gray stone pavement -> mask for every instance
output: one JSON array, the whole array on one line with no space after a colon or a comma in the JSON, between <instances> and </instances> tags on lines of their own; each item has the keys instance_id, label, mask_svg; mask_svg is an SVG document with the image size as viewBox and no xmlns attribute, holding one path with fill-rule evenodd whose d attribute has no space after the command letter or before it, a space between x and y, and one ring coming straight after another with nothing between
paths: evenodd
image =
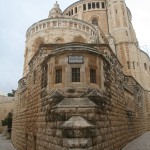
<instances>
[{"instance_id":1,"label":"gray stone pavement","mask_svg":"<svg viewBox=\"0 0 150 150\"><path fill-rule=\"evenodd\" d=\"M148 132L147 132L136 139L132 141L123 148L122 150L150 150L150 131Z\"/></svg>"},{"instance_id":2,"label":"gray stone pavement","mask_svg":"<svg viewBox=\"0 0 150 150\"><path fill-rule=\"evenodd\" d=\"M136 139L132 141L123 148L122 150L150 150L150 131L148 132L147 132ZM6 136L3 136L1 133L0 136L0 150L16 150L13 146L10 140L6 139Z\"/></svg>"},{"instance_id":3,"label":"gray stone pavement","mask_svg":"<svg viewBox=\"0 0 150 150\"><path fill-rule=\"evenodd\" d=\"M10 140L6 139L6 136L3 136L1 133L0 135L0 150L15 150L15 149L12 144Z\"/></svg>"}]
</instances>

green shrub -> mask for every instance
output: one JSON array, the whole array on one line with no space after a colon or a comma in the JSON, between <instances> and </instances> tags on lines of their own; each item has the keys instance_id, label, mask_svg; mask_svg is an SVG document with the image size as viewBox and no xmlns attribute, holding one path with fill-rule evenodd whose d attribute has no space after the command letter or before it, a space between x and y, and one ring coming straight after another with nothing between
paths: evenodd
<instances>
[{"instance_id":1,"label":"green shrub","mask_svg":"<svg viewBox=\"0 0 150 150\"><path fill-rule=\"evenodd\" d=\"M10 111L7 116L3 121L2 119L2 126L7 126L9 134L11 132L12 124L12 113Z\"/></svg>"}]
</instances>

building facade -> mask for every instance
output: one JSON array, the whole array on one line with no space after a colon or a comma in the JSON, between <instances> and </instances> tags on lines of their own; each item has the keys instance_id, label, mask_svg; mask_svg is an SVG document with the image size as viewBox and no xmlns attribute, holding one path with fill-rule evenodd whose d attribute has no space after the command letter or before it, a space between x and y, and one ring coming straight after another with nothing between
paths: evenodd
<instances>
[{"instance_id":1,"label":"building facade","mask_svg":"<svg viewBox=\"0 0 150 150\"><path fill-rule=\"evenodd\" d=\"M139 48L138 42L132 24L132 16L130 11L126 5L124 0L80 0L68 7L62 12L57 2L50 11L47 19L42 20L34 24L27 30L26 37L26 42L23 77L19 82L13 117L13 124L12 141L17 150L57 150L61 149L66 150L98 150L102 149L117 150L121 149L131 140L135 138L144 132L150 129L150 59L148 55Z\"/></svg>"},{"instance_id":2,"label":"building facade","mask_svg":"<svg viewBox=\"0 0 150 150\"><path fill-rule=\"evenodd\" d=\"M13 109L15 98L14 97L10 97L2 95L0 95L0 132L1 134L4 130L4 127L2 125L2 120L3 120L7 117L8 113L11 113L9 112L13 113Z\"/></svg>"}]
</instances>

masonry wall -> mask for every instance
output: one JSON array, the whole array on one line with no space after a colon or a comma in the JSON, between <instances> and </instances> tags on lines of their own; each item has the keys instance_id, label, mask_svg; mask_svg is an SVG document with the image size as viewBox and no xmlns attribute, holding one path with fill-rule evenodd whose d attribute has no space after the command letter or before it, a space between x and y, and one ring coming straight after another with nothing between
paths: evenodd
<instances>
[{"instance_id":1,"label":"masonry wall","mask_svg":"<svg viewBox=\"0 0 150 150\"><path fill-rule=\"evenodd\" d=\"M116 1L107 1L107 4L102 1L95 2L91 1L79 1L70 6L61 14L59 14L60 18L49 18L38 22L34 24L27 30L26 37L24 72L23 77L19 82L19 86L16 95L15 109L14 113L13 122L12 141L17 150L60 150L78 149L85 150L120 150L129 142L143 133L150 130L150 117L149 113L150 108L149 81L149 57L139 49L136 37L131 21L132 17L130 11L126 6L124 1L120 0ZM72 82L72 68L80 68L80 82ZM83 58L82 62L69 63L69 56L79 56ZM62 82L56 83L56 70L61 69ZM95 70L94 75L96 75L95 82L91 84L91 69ZM56 16L60 10L59 5L55 4L54 8L52 9ZM67 15L70 11L73 15ZM53 13L48 15L53 17ZM109 47L108 42L112 48Z\"/></svg>"},{"instance_id":2,"label":"masonry wall","mask_svg":"<svg viewBox=\"0 0 150 150\"><path fill-rule=\"evenodd\" d=\"M150 91L144 91L144 94L146 102L146 108L147 120L148 132L150 129L150 101L149 97L150 95Z\"/></svg>"},{"instance_id":3,"label":"masonry wall","mask_svg":"<svg viewBox=\"0 0 150 150\"><path fill-rule=\"evenodd\" d=\"M13 113L14 99L15 101L14 97L9 97L1 95L0 96L0 133L4 131L4 128L2 126L1 121L5 119L10 111L11 112Z\"/></svg>"},{"instance_id":4,"label":"masonry wall","mask_svg":"<svg viewBox=\"0 0 150 150\"><path fill-rule=\"evenodd\" d=\"M31 150L36 148L38 150L47 150L49 149L56 150L60 149L65 150L79 148L89 150L109 149L114 150L120 149L130 141L148 130L147 123L147 116L145 111L146 104L142 87L138 84L134 78L124 76L120 65L116 58L108 51L111 57L104 55L99 56L98 58L101 63L101 68L97 66L101 71L100 75L104 86L95 86L95 88L84 86L86 87L74 86L66 87L61 85L59 86L53 86L48 88L48 77L52 77L55 80L52 73L48 74L46 67L49 62L47 62L53 60L54 67L57 62L49 54L49 59L43 61L43 57L41 57L41 53L37 54L32 61L29 73L26 79L25 89L26 96L23 98L26 102L25 108L21 110L21 105L22 101L16 101L20 109L14 117L13 124L12 142L18 150L24 150L26 149ZM67 123L68 121L72 121L73 117L80 125L73 128L68 128ZM63 55L59 53L57 60L61 62L64 60ZM91 55L87 55L89 62L92 57L97 57L96 55L91 53ZM82 127L82 123L78 120L82 120L84 123L90 125ZM48 54L48 49L44 52L42 48L42 52ZM100 47L98 51L105 52ZM80 105L76 106L76 101L78 101ZM21 93L19 94L21 97L25 94ZM85 104L88 103L88 106Z\"/></svg>"}]
</instances>

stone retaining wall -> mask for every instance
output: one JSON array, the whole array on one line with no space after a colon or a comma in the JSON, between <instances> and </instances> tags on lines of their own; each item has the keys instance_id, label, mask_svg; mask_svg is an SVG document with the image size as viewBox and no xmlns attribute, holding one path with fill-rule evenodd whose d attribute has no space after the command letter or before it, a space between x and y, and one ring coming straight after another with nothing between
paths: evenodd
<instances>
[{"instance_id":1,"label":"stone retaining wall","mask_svg":"<svg viewBox=\"0 0 150 150\"><path fill-rule=\"evenodd\" d=\"M93 46L94 51L90 52L90 56L87 55L89 62L96 60L101 61L101 65L96 66L101 70L99 76L103 86L94 86L90 83L89 86L80 86L79 84L75 86L65 87L65 84L51 85L48 77L50 76L54 81L54 76L49 71L54 72L49 68L52 61L54 66L57 64L62 63L64 59L63 54L68 52L62 51L60 52L52 48L54 45L44 46L41 49L30 63L30 70L28 76L19 81L21 85L18 94L20 97L15 104L19 110L14 114L13 124L12 141L17 150L26 150L24 149L32 150L36 148L38 150L57 150L61 149L63 150L76 149L97 150L104 149L119 150L131 140L142 134L148 129L147 125L146 102L144 98L144 90L136 81L133 77L124 76L120 64L111 51L106 46L105 48L98 45ZM84 47L83 49L85 54L89 53ZM66 49L67 45L65 45L60 49ZM73 54L74 49L69 49ZM85 61L85 66L90 64ZM56 55L60 58L56 60ZM98 56L97 60L93 58ZM21 103L25 104L23 108ZM85 75L89 73L86 71ZM55 54L59 52L59 55ZM45 58L41 56L46 56ZM24 103L25 99L26 103Z\"/></svg>"}]
</instances>

